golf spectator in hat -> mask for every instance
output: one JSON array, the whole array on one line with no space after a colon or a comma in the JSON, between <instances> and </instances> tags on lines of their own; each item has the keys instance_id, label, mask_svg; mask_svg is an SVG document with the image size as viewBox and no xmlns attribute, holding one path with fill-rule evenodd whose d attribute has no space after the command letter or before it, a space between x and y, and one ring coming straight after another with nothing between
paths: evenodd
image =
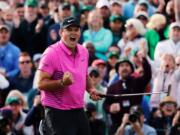
<instances>
[{"instance_id":1,"label":"golf spectator in hat","mask_svg":"<svg viewBox=\"0 0 180 135\"><path fill-rule=\"evenodd\" d=\"M156 48L155 51L154 58L155 56L155 61L157 64L158 65L160 64L160 60L162 55L166 53L173 55L175 57L179 55L180 55L180 22L172 22L170 26L169 39L162 41L158 43Z\"/></svg>"},{"instance_id":2,"label":"golf spectator in hat","mask_svg":"<svg viewBox=\"0 0 180 135\"><path fill-rule=\"evenodd\" d=\"M162 101L161 101L159 105L159 109L157 109L157 110L153 112L153 117L150 117L149 121L149 125L150 125L156 129L157 133L157 135L164 135L169 134L171 129L174 116L177 110L177 103L174 98L170 96L165 96L167 97L164 97Z\"/></svg>"},{"instance_id":3,"label":"golf spectator in hat","mask_svg":"<svg viewBox=\"0 0 180 135\"><path fill-rule=\"evenodd\" d=\"M122 16L118 15L111 15L109 19L110 21L110 29L112 32L113 36L113 40L112 45L116 45L115 46L119 43L118 42L122 37L124 30L125 32L124 24L124 20Z\"/></svg>"},{"instance_id":4,"label":"golf spectator in hat","mask_svg":"<svg viewBox=\"0 0 180 135\"><path fill-rule=\"evenodd\" d=\"M131 76L134 70L132 63L127 59L126 58L122 58L116 63L115 67L116 71L119 75L119 80L108 87L107 92L107 94L127 94L140 93L145 91L145 89L151 78L151 69L149 64L144 56L139 54L139 56L141 60L144 71L144 75L143 76L135 77ZM104 108L107 113L110 114L112 121L112 125L110 131L112 135L116 132L117 129L120 125L122 121L123 114L129 112L129 108L133 105L137 105L141 104L142 98L142 96L134 96L130 98L129 97L113 98L106 98L104 104Z\"/></svg>"},{"instance_id":5,"label":"golf spectator in hat","mask_svg":"<svg viewBox=\"0 0 180 135\"><path fill-rule=\"evenodd\" d=\"M6 77L11 77L18 73L19 70L18 65L18 60L20 53L20 49L9 40L10 36L10 31L8 26L4 25L0 25L0 74L1 74Z\"/></svg>"},{"instance_id":6,"label":"golf spectator in hat","mask_svg":"<svg viewBox=\"0 0 180 135\"><path fill-rule=\"evenodd\" d=\"M22 93L17 90L12 90L8 95L6 99L6 105L9 105L12 111L13 117L12 115L13 121L12 119L13 125L13 131L17 134L22 134L31 135L33 132L33 127L31 126L25 126L24 123L27 115L24 111L23 113L23 106L25 102L24 103L24 98L22 94Z\"/></svg>"}]
</instances>

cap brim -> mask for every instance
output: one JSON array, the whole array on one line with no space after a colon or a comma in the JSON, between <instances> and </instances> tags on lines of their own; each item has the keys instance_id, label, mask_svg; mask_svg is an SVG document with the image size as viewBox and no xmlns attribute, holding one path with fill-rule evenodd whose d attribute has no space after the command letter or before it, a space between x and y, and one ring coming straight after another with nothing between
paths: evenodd
<instances>
[{"instance_id":1,"label":"cap brim","mask_svg":"<svg viewBox=\"0 0 180 135\"><path fill-rule=\"evenodd\" d=\"M9 32L10 31L9 28L5 27L0 27L0 30L5 30Z\"/></svg>"},{"instance_id":2,"label":"cap brim","mask_svg":"<svg viewBox=\"0 0 180 135\"><path fill-rule=\"evenodd\" d=\"M68 24L70 25L63 26L63 28L74 27L79 27L80 29L80 25L78 24Z\"/></svg>"}]
</instances>

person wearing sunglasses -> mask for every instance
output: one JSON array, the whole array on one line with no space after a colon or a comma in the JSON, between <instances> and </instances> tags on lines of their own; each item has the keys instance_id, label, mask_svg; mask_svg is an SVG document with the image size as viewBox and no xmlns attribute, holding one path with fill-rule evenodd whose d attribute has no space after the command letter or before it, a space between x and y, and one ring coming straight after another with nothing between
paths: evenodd
<instances>
[{"instance_id":1,"label":"person wearing sunglasses","mask_svg":"<svg viewBox=\"0 0 180 135\"><path fill-rule=\"evenodd\" d=\"M150 120L149 118L149 124L156 129L157 133L157 135L169 135L170 131L172 127L172 122L175 114L177 110L177 103L175 99L171 96L166 96L166 98L165 96L161 102L160 101L159 107L155 112L154 110L153 116Z\"/></svg>"},{"instance_id":2,"label":"person wearing sunglasses","mask_svg":"<svg viewBox=\"0 0 180 135\"><path fill-rule=\"evenodd\" d=\"M26 52L21 52L21 54L20 54L18 63L19 67L19 71L14 77L10 78L10 83L12 88L20 90L24 95L26 95L32 87L34 77L34 73L32 69L33 66L32 61L30 55Z\"/></svg>"}]
</instances>

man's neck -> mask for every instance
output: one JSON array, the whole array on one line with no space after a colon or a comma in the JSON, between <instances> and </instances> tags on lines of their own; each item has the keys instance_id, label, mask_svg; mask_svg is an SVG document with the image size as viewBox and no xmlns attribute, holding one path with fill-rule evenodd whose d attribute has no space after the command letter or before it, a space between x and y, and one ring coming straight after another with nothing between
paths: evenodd
<instances>
[{"instance_id":1,"label":"man's neck","mask_svg":"<svg viewBox=\"0 0 180 135\"><path fill-rule=\"evenodd\" d=\"M27 79L31 76L32 73L30 72L23 72L25 73L21 73L22 78Z\"/></svg>"},{"instance_id":2,"label":"man's neck","mask_svg":"<svg viewBox=\"0 0 180 135\"><path fill-rule=\"evenodd\" d=\"M173 41L175 44L176 45L180 40L173 40Z\"/></svg>"},{"instance_id":3,"label":"man's neck","mask_svg":"<svg viewBox=\"0 0 180 135\"><path fill-rule=\"evenodd\" d=\"M62 41L65 45L72 53L74 56L76 52L77 51L76 47L69 47L65 41L63 39Z\"/></svg>"},{"instance_id":4,"label":"man's neck","mask_svg":"<svg viewBox=\"0 0 180 135\"><path fill-rule=\"evenodd\" d=\"M4 43L0 43L0 47L4 47L8 42Z\"/></svg>"}]
</instances>

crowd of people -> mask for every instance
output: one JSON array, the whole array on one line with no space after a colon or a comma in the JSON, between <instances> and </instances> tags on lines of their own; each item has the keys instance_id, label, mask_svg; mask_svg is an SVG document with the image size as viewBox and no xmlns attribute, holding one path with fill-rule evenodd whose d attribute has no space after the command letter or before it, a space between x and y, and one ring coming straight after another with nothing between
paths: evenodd
<instances>
[{"instance_id":1,"label":"crowd of people","mask_svg":"<svg viewBox=\"0 0 180 135\"><path fill-rule=\"evenodd\" d=\"M180 20L178 20L179 13L177 8L180 3L176 0L0 0L0 135L48 135L52 134L63 135L180 135L180 29ZM87 116L88 124L86 121Z\"/></svg>"}]
</instances>

